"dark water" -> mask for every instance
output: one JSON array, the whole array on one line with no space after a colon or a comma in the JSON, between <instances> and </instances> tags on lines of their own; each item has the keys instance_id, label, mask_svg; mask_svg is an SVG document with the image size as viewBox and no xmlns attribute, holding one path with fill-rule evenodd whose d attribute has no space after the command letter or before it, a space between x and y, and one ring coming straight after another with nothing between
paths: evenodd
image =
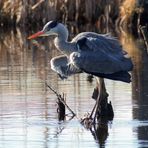
<instances>
[{"instance_id":1,"label":"dark water","mask_svg":"<svg viewBox=\"0 0 148 148\"><path fill-rule=\"evenodd\" d=\"M128 51L132 58L135 66L132 74L133 82L129 84L107 80L105 81L108 92L110 96L109 98L112 102L115 114L114 120L103 127L106 134L104 138L103 130L99 132L97 140L91 131L86 129L79 123L79 119L92 109L94 102L91 98L92 92L96 84L95 80L91 83L87 81L87 74L81 74L70 77L69 80L61 81L55 73L51 71L49 60L60 53L55 49L53 44L49 43L45 38L39 41L47 46L35 47L33 44L26 40L27 36L24 32L23 35L18 28L15 33L12 31L8 33L1 33L0 42L0 148L8 148L12 147L19 148L63 148L67 147L76 148L96 148L102 145L102 147L113 148L131 148L148 147L148 67L147 69L148 59L143 42L139 39L135 39L127 33L122 33L120 37L119 37L124 48ZM56 96L45 86L45 80L60 92L66 93L67 102L77 115L77 118L70 120L68 116L63 123L58 121L56 100Z\"/></svg>"}]
</instances>

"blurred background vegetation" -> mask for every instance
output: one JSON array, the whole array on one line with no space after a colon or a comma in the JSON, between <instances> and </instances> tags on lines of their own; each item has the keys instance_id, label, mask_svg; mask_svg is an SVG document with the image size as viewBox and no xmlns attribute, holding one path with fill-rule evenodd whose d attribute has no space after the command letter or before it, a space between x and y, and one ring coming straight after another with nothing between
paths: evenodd
<instances>
[{"instance_id":1,"label":"blurred background vegetation","mask_svg":"<svg viewBox=\"0 0 148 148\"><path fill-rule=\"evenodd\" d=\"M117 27L115 26L126 28L132 28L137 30L137 26L144 25L148 22L148 0L0 0L0 26L10 27L21 26L27 28L31 26L34 27L44 24L48 21L52 19L60 20L60 21L68 23L72 23L78 25L83 25L89 23L96 24L98 27L102 25L108 25L111 27Z\"/></svg>"}]
</instances>

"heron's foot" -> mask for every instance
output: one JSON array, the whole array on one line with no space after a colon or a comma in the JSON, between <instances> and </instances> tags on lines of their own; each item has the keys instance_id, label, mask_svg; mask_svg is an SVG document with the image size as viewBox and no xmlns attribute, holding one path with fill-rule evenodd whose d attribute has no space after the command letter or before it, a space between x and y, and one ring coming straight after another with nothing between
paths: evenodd
<instances>
[{"instance_id":1,"label":"heron's foot","mask_svg":"<svg viewBox=\"0 0 148 148\"><path fill-rule=\"evenodd\" d=\"M85 117L81 119L80 123L85 127L88 129L90 129L94 123L94 119L89 115L91 114L88 114L84 116Z\"/></svg>"}]
</instances>

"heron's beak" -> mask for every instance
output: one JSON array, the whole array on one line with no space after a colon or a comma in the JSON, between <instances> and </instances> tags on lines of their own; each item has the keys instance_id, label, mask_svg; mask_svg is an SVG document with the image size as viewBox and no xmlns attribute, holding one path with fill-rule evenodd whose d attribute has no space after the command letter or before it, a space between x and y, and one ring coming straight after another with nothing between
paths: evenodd
<instances>
[{"instance_id":1,"label":"heron's beak","mask_svg":"<svg viewBox=\"0 0 148 148\"><path fill-rule=\"evenodd\" d=\"M34 39L40 36L44 36L45 33L42 31L40 31L28 37L27 39Z\"/></svg>"}]
</instances>

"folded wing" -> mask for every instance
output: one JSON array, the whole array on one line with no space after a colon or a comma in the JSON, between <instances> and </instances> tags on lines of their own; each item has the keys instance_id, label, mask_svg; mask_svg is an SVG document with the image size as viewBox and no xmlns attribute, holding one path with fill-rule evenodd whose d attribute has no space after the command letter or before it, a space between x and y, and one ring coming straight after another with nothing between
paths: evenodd
<instances>
[{"instance_id":1,"label":"folded wing","mask_svg":"<svg viewBox=\"0 0 148 148\"><path fill-rule=\"evenodd\" d=\"M113 45L113 40L105 42L107 40L103 40L98 38L86 37L78 39L77 42L77 43L79 50L78 52L73 52L70 56L70 61L78 68L84 71L84 72L92 74L97 76L104 77L115 80L116 78L120 80L121 79L122 76L127 78L129 80L121 80L122 81L128 81L129 83L130 76L127 71L131 71L133 67L133 65L131 59L127 57L127 53L126 52L122 50L121 46L115 42L116 45Z\"/></svg>"}]
</instances>

